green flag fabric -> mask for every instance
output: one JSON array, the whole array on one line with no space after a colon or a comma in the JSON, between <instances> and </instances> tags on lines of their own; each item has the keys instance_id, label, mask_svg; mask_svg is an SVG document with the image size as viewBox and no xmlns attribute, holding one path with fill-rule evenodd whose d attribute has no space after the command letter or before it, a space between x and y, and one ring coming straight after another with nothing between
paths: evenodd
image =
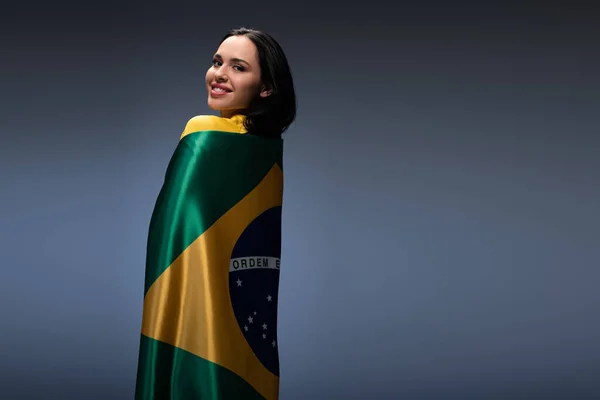
<instances>
[{"instance_id":1,"label":"green flag fabric","mask_svg":"<svg viewBox=\"0 0 600 400\"><path fill-rule=\"evenodd\" d=\"M279 384L279 360L277 334L277 320L281 246L281 216L283 192L282 138L269 139L247 134L243 126L243 117L223 118L215 116L196 116L188 122L171 159L151 218L147 246L142 325L135 400L234 400L278 400Z\"/></svg>"}]
</instances>

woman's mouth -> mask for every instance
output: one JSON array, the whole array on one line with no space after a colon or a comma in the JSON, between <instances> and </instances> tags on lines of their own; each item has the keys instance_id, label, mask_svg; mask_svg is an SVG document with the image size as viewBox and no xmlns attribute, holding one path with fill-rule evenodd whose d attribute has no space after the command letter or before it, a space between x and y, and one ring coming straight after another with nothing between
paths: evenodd
<instances>
[{"instance_id":1,"label":"woman's mouth","mask_svg":"<svg viewBox=\"0 0 600 400\"><path fill-rule=\"evenodd\" d=\"M226 95L226 94L231 92L231 90L226 87L221 85L217 85L213 84L212 86L211 84L211 94L215 96L221 96Z\"/></svg>"}]
</instances>

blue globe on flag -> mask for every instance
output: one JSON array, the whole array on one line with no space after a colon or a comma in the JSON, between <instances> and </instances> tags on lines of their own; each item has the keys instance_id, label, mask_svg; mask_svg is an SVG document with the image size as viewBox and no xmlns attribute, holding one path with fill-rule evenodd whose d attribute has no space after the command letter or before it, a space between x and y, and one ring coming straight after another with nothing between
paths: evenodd
<instances>
[{"instance_id":1,"label":"blue globe on flag","mask_svg":"<svg viewBox=\"0 0 600 400\"><path fill-rule=\"evenodd\" d=\"M280 271L281 239L281 206L268 209L251 222L238 239L231 255L229 270L229 288L232 305L239 326L247 342L257 357L267 370L279 377L279 363L277 339L277 308Z\"/></svg>"}]
</instances>

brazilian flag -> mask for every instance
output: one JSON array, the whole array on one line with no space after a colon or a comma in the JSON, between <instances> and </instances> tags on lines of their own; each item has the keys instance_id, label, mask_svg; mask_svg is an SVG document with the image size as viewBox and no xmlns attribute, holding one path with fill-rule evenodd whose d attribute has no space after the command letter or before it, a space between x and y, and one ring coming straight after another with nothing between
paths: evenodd
<instances>
[{"instance_id":1,"label":"brazilian flag","mask_svg":"<svg viewBox=\"0 0 600 400\"><path fill-rule=\"evenodd\" d=\"M282 154L283 139L269 139L247 134L243 126L243 117L223 118L215 116L198 116L189 120L170 161L151 219L148 238L142 325L135 398L139 400L209 400L233 399L237 400L278 399L279 385L279 365L277 331L277 308L281 246L281 211L283 192Z\"/></svg>"}]
</instances>

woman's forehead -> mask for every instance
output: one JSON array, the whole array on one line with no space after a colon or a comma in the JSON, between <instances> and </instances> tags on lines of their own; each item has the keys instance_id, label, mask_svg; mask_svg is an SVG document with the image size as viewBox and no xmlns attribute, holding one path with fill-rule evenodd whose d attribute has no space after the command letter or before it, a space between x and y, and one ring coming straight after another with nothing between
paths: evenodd
<instances>
[{"instance_id":1,"label":"woman's forehead","mask_svg":"<svg viewBox=\"0 0 600 400\"><path fill-rule=\"evenodd\" d=\"M216 53L224 59L240 59L245 61L250 64L258 62L257 50L253 42L245 36L231 36L221 43Z\"/></svg>"}]
</instances>

